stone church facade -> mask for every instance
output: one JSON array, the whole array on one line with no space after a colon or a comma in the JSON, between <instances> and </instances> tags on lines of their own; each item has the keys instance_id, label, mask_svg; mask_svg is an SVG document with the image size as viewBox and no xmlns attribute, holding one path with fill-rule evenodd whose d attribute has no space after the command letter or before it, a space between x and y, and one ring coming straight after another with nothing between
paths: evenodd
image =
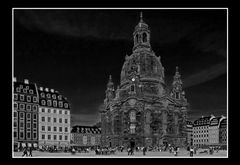
<instances>
[{"instance_id":1,"label":"stone church facade","mask_svg":"<svg viewBox=\"0 0 240 165\"><path fill-rule=\"evenodd\" d=\"M102 129L101 133L101 142L102 146L136 146L152 146L168 144L172 144L180 146L186 145L186 124L187 110L189 105L185 97L185 93L182 88L181 76L177 67L171 86L166 86L165 81L164 68L161 63L160 56L156 56L150 45L150 31L148 25L143 20L141 14L139 23L136 26L133 35L134 44L131 56L126 55L124 63L121 72L121 81L119 86L115 89L111 74L107 83L106 96L104 101L104 105L101 111L101 125Z\"/></svg>"}]
</instances>

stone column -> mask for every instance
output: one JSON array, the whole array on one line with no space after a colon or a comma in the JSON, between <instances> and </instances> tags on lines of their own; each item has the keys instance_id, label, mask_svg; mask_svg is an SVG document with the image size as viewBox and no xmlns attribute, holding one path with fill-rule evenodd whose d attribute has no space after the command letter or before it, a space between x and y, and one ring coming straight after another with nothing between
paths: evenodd
<instances>
[{"instance_id":1,"label":"stone column","mask_svg":"<svg viewBox=\"0 0 240 165\"><path fill-rule=\"evenodd\" d=\"M163 135L166 135L167 133L167 109L163 109L162 116L162 127Z\"/></svg>"}]
</instances>

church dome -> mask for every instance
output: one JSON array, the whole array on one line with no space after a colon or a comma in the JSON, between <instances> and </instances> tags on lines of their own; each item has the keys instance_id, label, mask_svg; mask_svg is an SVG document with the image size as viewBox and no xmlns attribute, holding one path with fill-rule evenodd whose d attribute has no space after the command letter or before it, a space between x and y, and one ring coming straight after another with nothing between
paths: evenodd
<instances>
[{"instance_id":1,"label":"church dome","mask_svg":"<svg viewBox=\"0 0 240 165\"><path fill-rule=\"evenodd\" d=\"M164 68L161 63L160 59L160 55L158 58L154 53L151 48L150 41L150 31L148 25L144 22L142 18L142 13L138 24L135 26L135 30L133 34L134 44L133 48L133 52L130 56L126 55L124 64L123 65L121 73L121 86L130 81L133 77L137 77L141 81L154 81L157 83L164 83Z\"/></svg>"}]
</instances>

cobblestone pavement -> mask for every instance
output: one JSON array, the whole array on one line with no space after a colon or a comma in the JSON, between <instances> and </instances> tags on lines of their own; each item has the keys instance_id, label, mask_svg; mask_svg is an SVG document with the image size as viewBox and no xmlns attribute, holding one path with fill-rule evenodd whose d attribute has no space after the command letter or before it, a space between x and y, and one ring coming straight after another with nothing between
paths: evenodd
<instances>
[{"instance_id":1,"label":"cobblestone pavement","mask_svg":"<svg viewBox=\"0 0 240 165\"><path fill-rule=\"evenodd\" d=\"M92 151L88 153L78 153L74 154L68 153L53 153L45 152L33 151L32 156L33 154L33 158L36 157L47 157L45 158L55 157L62 158L60 157L68 158L75 157L73 158L82 157L100 158L107 157L122 157L131 158L150 157L155 157L153 158L161 157L165 157L180 158L178 157L185 158L187 157L192 158L189 156L189 152L188 152L184 150L179 152L178 156L174 156L174 154L173 153L165 152L147 152L145 156L144 156L142 152L134 152L134 155L127 155L127 152L117 152L113 155L95 155L95 153L96 152ZM193 158L196 157L218 157L218 158L223 157L227 158L227 151L218 151L220 152L216 152L212 155L211 155L204 153L201 154L197 153L197 154L193 156ZM14 152L13 155L13 157L20 158L22 157L22 152Z\"/></svg>"}]
</instances>

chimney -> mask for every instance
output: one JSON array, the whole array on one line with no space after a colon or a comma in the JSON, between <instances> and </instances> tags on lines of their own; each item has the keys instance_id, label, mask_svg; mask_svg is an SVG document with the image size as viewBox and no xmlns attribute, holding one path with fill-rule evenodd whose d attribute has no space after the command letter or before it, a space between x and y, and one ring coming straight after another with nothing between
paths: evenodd
<instances>
[{"instance_id":1,"label":"chimney","mask_svg":"<svg viewBox=\"0 0 240 165\"><path fill-rule=\"evenodd\" d=\"M39 91L43 91L43 87L38 88L41 90Z\"/></svg>"},{"instance_id":2,"label":"chimney","mask_svg":"<svg viewBox=\"0 0 240 165\"><path fill-rule=\"evenodd\" d=\"M48 92L49 91L48 88L45 88L45 91Z\"/></svg>"},{"instance_id":3,"label":"chimney","mask_svg":"<svg viewBox=\"0 0 240 165\"><path fill-rule=\"evenodd\" d=\"M17 80L15 76L13 79L13 82L16 82Z\"/></svg>"},{"instance_id":4,"label":"chimney","mask_svg":"<svg viewBox=\"0 0 240 165\"><path fill-rule=\"evenodd\" d=\"M54 89L49 90L53 93L54 93Z\"/></svg>"},{"instance_id":5,"label":"chimney","mask_svg":"<svg viewBox=\"0 0 240 165\"><path fill-rule=\"evenodd\" d=\"M29 84L29 80L28 79L24 79L24 84Z\"/></svg>"}]
</instances>

